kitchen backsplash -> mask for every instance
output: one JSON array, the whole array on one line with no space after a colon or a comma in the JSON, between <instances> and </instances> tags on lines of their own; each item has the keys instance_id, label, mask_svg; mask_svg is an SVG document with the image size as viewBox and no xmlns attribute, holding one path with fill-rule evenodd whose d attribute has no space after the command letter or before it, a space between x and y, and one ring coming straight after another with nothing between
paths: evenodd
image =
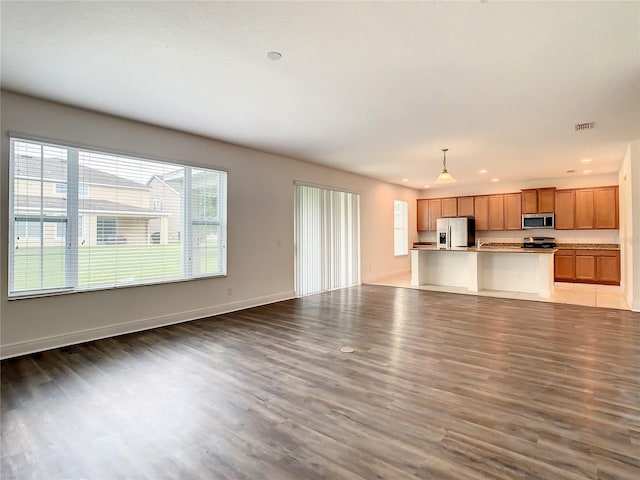
<instances>
[{"instance_id":1,"label":"kitchen backsplash","mask_svg":"<svg viewBox=\"0 0 640 480\"><path fill-rule=\"evenodd\" d=\"M565 230L543 229L529 229L520 231L486 231L476 232L476 240L479 239L484 242L511 243L521 243L524 237L533 236L543 237L543 236L555 238L558 243L597 243L620 244L619 230ZM419 232L419 241L428 242L436 242L436 232Z\"/></svg>"}]
</instances>

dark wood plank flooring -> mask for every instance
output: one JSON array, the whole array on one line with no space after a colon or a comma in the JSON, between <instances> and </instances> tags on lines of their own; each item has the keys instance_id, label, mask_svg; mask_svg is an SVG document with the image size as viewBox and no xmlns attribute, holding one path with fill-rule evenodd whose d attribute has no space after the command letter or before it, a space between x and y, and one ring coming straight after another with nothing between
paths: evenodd
<instances>
[{"instance_id":1,"label":"dark wood plank flooring","mask_svg":"<svg viewBox=\"0 0 640 480\"><path fill-rule=\"evenodd\" d=\"M640 315L625 311L441 293L381 286L359 286L154 330L2 361L1 479L296 479L634 479L640 478ZM341 346L354 347L355 353L340 353Z\"/></svg>"}]
</instances>

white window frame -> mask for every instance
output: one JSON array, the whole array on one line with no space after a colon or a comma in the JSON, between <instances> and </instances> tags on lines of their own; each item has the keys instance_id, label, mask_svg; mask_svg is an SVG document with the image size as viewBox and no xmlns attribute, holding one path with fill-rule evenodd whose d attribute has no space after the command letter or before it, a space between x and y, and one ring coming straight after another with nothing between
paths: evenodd
<instances>
[{"instance_id":1,"label":"white window frame","mask_svg":"<svg viewBox=\"0 0 640 480\"><path fill-rule=\"evenodd\" d=\"M408 247L408 202L401 200L394 200L394 207L393 211L394 219L394 256L407 256L409 252Z\"/></svg>"},{"instance_id":2,"label":"white window frame","mask_svg":"<svg viewBox=\"0 0 640 480\"><path fill-rule=\"evenodd\" d=\"M27 136L10 134L9 229L9 276L8 287L10 300L86 291L187 281L204 278L227 277L227 197L228 173L224 169L198 166L154 158L144 158L139 156L75 146L62 142L58 143ZM185 170L185 187L191 184L191 168L215 172L218 176L218 215L216 221L207 221L206 224L216 224L219 228L218 240L220 249L218 262L219 271L215 273L199 273L193 276L191 261L194 246L186 241L190 236L191 225L197 224L190 217L190 194L184 193L184 233L182 258L186 259L182 266L183 277L179 278L150 280L123 285L110 285L103 287L78 287L78 245L84 231L78 229L79 207L79 186L85 185L82 193L89 193L89 185L79 182L78 155L80 151L116 156L122 156L130 159L165 163ZM62 195L58 191L57 184L66 185L67 212L55 217L49 217L44 213L42 203L38 214L16 214L14 208L14 142L24 142L40 146L41 152L40 158L44 158L43 149L49 147L65 149L67 153L67 182L55 182L54 195ZM66 223L67 252L65 261L66 269L67 286L51 289L32 289L24 291L12 292L14 272L14 255L16 239L14 235L15 221L38 222L40 226L40 249L44 246L42 232L46 223ZM43 199L42 187L39 195ZM57 228L53 237L57 237ZM41 256L41 270L43 261Z\"/></svg>"}]
</instances>

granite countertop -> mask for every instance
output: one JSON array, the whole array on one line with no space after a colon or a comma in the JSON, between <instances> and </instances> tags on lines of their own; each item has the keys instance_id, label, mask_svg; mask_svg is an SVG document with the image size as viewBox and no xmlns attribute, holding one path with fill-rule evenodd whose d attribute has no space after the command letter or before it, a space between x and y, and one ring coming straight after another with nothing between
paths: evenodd
<instances>
[{"instance_id":1,"label":"granite countertop","mask_svg":"<svg viewBox=\"0 0 640 480\"><path fill-rule=\"evenodd\" d=\"M563 249L569 249L592 250L619 250L620 248L619 244L609 243L558 243L556 248Z\"/></svg>"},{"instance_id":2,"label":"granite countertop","mask_svg":"<svg viewBox=\"0 0 640 480\"><path fill-rule=\"evenodd\" d=\"M456 247L449 249L441 249L435 246L425 246L413 248L410 250L423 251L459 252L497 253L508 253L531 254L550 254L555 253L558 249L550 248L523 248L520 246L483 245L481 248L471 247Z\"/></svg>"},{"instance_id":3,"label":"granite countertop","mask_svg":"<svg viewBox=\"0 0 640 480\"><path fill-rule=\"evenodd\" d=\"M480 252L526 253L538 253L536 254L554 253L559 249L594 250L620 250L619 244L611 243L557 243L557 248L522 248L522 243L504 243L485 243L481 248L471 247L457 247L449 250L440 248L434 245L420 245L416 243L412 250L441 251L457 251Z\"/></svg>"}]
</instances>

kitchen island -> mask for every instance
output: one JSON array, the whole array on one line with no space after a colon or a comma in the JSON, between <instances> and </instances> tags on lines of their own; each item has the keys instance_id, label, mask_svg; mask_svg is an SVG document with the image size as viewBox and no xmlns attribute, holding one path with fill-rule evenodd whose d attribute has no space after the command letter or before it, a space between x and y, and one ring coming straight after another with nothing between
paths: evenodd
<instances>
[{"instance_id":1,"label":"kitchen island","mask_svg":"<svg viewBox=\"0 0 640 480\"><path fill-rule=\"evenodd\" d=\"M555 248L532 249L513 247L454 248L447 250L430 247L412 248L411 253L411 286L432 285L465 288L470 292L489 290L536 294L541 298L550 298L554 288L554 258Z\"/></svg>"}]
</instances>

